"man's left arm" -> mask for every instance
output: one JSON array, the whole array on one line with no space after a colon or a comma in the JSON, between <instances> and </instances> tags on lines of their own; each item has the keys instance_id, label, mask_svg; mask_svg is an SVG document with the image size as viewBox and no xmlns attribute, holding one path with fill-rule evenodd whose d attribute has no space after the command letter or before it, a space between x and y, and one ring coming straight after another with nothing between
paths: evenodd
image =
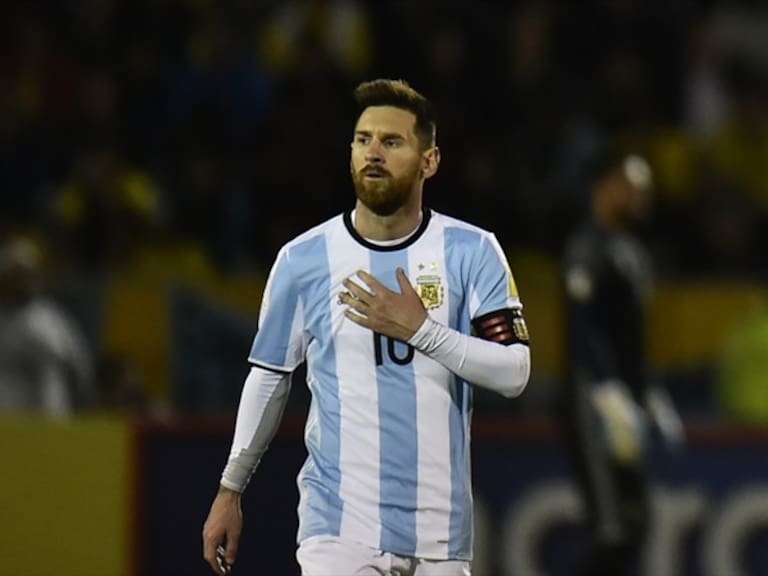
<instances>
[{"instance_id":1,"label":"man's left arm","mask_svg":"<svg viewBox=\"0 0 768 576\"><path fill-rule=\"evenodd\" d=\"M530 354L528 336L521 309L505 309L476 319L473 323L480 337L464 334L440 323L428 316L413 336L406 341L415 348L440 363L466 381L509 397L517 397L526 387L530 374Z\"/></svg>"}]
</instances>

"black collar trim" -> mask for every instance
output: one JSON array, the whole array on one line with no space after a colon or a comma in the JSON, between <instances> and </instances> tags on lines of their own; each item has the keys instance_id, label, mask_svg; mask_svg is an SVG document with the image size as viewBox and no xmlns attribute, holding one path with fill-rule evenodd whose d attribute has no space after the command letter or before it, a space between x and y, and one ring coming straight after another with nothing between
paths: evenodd
<instances>
[{"instance_id":1,"label":"black collar trim","mask_svg":"<svg viewBox=\"0 0 768 576\"><path fill-rule=\"evenodd\" d=\"M422 236L428 225L431 218L431 210L427 208L422 208L422 220L418 228L412 235L402 242L397 244L383 246L371 242L367 240L358 233L354 227L352 220L352 210L345 212L343 216L344 223L349 233L358 243L371 250L382 252L390 252L400 250L409 247L414 243Z\"/></svg>"}]
</instances>

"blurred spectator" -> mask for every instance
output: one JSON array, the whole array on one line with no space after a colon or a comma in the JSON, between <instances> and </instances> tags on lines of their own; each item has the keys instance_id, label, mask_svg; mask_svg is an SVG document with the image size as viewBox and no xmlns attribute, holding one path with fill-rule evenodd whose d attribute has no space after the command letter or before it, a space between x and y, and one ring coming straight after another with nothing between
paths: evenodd
<instances>
[{"instance_id":1,"label":"blurred spectator","mask_svg":"<svg viewBox=\"0 0 768 576\"><path fill-rule=\"evenodd\" d=\"M699 138L695 145L695 151L685 202L676 207L675 218L668 220L668 228L658 232L674 238L681 257L680 265L687 274L750 278L763 277L768 269L768 259L765 248L768 243L768 170L763 159L768 157L768 78L755 63L739 57L724 56L718 72L725 99L725 108L716 123L696 128Z\"/></svg>"},{"instance_id":2,"label":"blurred spectator","mask_svg":"<svg viewBox=\"0 0 768 576\"><path fill-rule=\"evenodd\" d=\"M125 166L112 148L95 146L86 149L78 156L70 178L57 190L53 200L51 218L53 242L57 250L58 264L92 272L106 272L130 265L156 236L160 223L162 200L159 189L146 172Z\"/></svg>"},{"instance_id":3,"label":"blurred spectator","mask_svg":"<svg viewBox=\"0 0 768 576\"><path fill-rule=\"evenodd\" d=\"M723 56L722 49L716 41L709 21L702 17L693 22L689 31L686 50L687 64L684 93L684 121L687 129L697 138L705 139L722 126L726 112L726 98L721 69Z\"/></svg>"},{"instance_id":4,"label":"blurred spectator","mask_svg":"<svg viewBox=\"0 0 768 576\"><path fill-rule=\"evenodd\" d=\"M78 67L65 51L58 50L54 36L42 18L19 10L18 21L10 19L0 32L4 36L0 42L0 115L0 188L2 192L2 208L0 212L0 227L14 223L32 224L44 201L44 189L53 175L57 175L69 157L66 145L61 141L60 126L73 113L77 94Z\"/></svg>"},{"instance_id":5,"label":"blurred spectator","mask_svg":"<svg viewBox=\"0 0 768 576\"><path fill-rule=\"evenodd\" d=\"M198 243L221 270L228 272L250 268L258 258L258 232L263 225L255 206L256 175L268 144L264 135L274 98L273 81L257 55L249 20L234 21L234 15L210 5L194 12L189 19L189 34L184 46L184 57L170 67L166 111L168 149L161 154L164 179L169 189L169 229L185 241Z\"/></svg>"},{"instance_id":6,"label":"blurred spectator","mask_svg":"<svg viewBox=\"0 0 768 576\"><path fill-rule=\"evenodd\" d=\"M768 27L768 8L764 3L745 1L736 2L728 1L720 1L712 3L705 3L704 13L708 21L712 39L719 49L740 59L748 60L763 71L768 70L768 37L765 32Z\"/></svg>"},{"instance_id":7,"label":"blurred spectator","mask_svg":"<svg viewBox=\"0 0 768 576\"><path fill-rule=\"evenodd\" d=\"M40 412L55 416L66 416L75 410L89 405L93 400L91 352L77 323L60 307L45 296L41 255L36 245L26 238L15 237L4 242L0 249L0 411Z\"/></svg>"},{"instance_id":8,"label":"blurred spectator","mask_svg":"<svg viewBox=\"0 0 768 576\"><path fill-rule=\"evenodd\" d=\"M279 3L266 19L262 36L263 40L262 49L269 65L278 70L290 70L302 65L306 55L303 46L308 38L330 57L336 67L353 76L363 74L370 64L372 44L368 11L365 5L355 0L291 0Z\"/></svg>"},{"instance_id":9,"label":"blurred spectator","mask_svg":"<svg viewBox=\"0 0 768 576\"><path fill-rule=\"evenodd\" d=\"M350 80L322 38L308 29L298 40L296 65L282 72L276 95L280 105L265 130L270 135L269 146L264 150L263 171L255 181L256 205L261 229L261 256L272 259L285 241L311 225L316 218L329 217L341 207L353 193L349 180L349 167L338 159L346 156L353 132L353 112L345 96ZM343 190L348 190L349 196L344 197Z\"/></svg>"},{"instance_id":10,"label":"blurred spectator","mask_svg":"<svg viewBox=\"0 0 768 576\"><path fill-rule=\"evenodd\" d=\"M258 22L248 13L243 14L232 8L242 6L237 3L201 3L182 18L185 32L179 54L170 60L166 73L167 99L162 110L167 125L170 148L158 152L168 157L174 170L188 159L184 155L204 145L227 163L227 169L239 172L252 164L254 152L253 147L259 148L263 139L262 131L273 103L273 80L258 53L254 38L258 37L254 29ZM178 190L181 199L184 195L183 190Z\"/></svg>"},{"instance_id":11,"label":"blurred spectator","mask_svg":"<svg viewBox=\"0 0 768 576\"><path fill-rule=\"evenodd\" d=\"M679 214L675 224L677 241L684 270L690 275L740 278L755 277L765 273L766 258L761 247L765 236L764 229L765 214L758 210L755 202L745 191L710 163L701 162L697 176L695 194L686 208L686 214Z\"/></svg>"},{"instance_id":12,"label":"blurred spectator","mask_svg":"<svg viewBox=\"0 0 768 576\"><path fill-rule=\"evenodd\" d=\"M713 168L749 196L763 215L768 213L768 166L764 160L768 157L768 70L764 71L752 62L739 59L730 59L724 68L724 75L729 104L729 110L721 128L713 133L705 148Z\"/></svg>"},{"instance_id":13,"label":"blurred spectator","mask_svg":"<svg viewBox=\"0 0 768 576\"><path fill-rule=\"evenodd\" d=\"M508 241L552 248L560 245L562 239L555 236L552 229L543 224L551 218L556 200L552 187L552 170L561 128L568 111L567 99L579 90L574 86L571 93L563 91L560 84L563 78L558 74L556 32L558 11L553 3L539 0L530 0L512 6L503 40L506 59L506 98L499 102L505 137L501 141L501 155L498 159L500 175L506 185L496 193L499 210L496 214L497 219L503 213L519 214L513 230L507 230ZM495 223L495 228L505 228L503 221Z\"/></svg>"},{"instance_id":14,"label":"blurred spectator","mask_svg":"<svg viewBox=\"0 0 768 576\"><path fill-rule=\"evenodd\" d=\"M429 31L423 40L423 68L409 77L418 78L420 88L429 93L442 95L435 107L435 112L441 127L440 141L441 157L448 159L435 177L434 194L430 194L426 200L430 206L447 213L462 213L470 220L491 228L486 211L480 209L468 214L467 208L482 207L493 201L488 195L495 192L495 188L476 181L470 182L472 173L480 171L472 168L479 162L483 162L489 173L492 169L493 156L484 149L477 152L473 149L478 143L470 137L471 117L463 112L472 109L477 104L472 99L477 93L467 81L470 50L467 32L451 18L443 14L437 21L434 14L414 14L415 10L410 10L411 18L419 17L420 28ZM470 206L463 202L461 192L470 189L477 195L477 202ZM430 21L432 26L426 26L425 21ZM460 157L463 161L454 161Z\"/></svg>"},{"instance_id":15,"label":"blurred spectator","mask_svg":"<svg viewBox=\"0 0 768 576\"><path fill-rule=\"evenodd\" d=\"M768 136L766 7L754 2L595 1L576 4L544 0L452 6L439 2L387 3L352 0L265 2L223 1L90 0L35 3L9 0L0 7L0 174L0 236L20 227L45 230L59 282L64 276L74 286L107 286L116 273L163 278L260 273L285 241L318 219L342 210L349 169L342 161L353 121L345 95L364 74L408 78L425 91L443 93L436 112L441 126L447 126L441 147L447 162L427 203L446 212L460 211L498 234L505 247L557 255L573 222L574 209L584 200L579 169L609 133L646 144L662 192L647 229L648 245L665 277L763 277L768 267ZM102 308L92 303L91 328ZM99 329L86 331L98 345Z\"/></svg>"},{"instance_id":16,"label":"blurred spectator","mask_svg":"<svg viewBox=\"0 0 768 576\"><path fill-rule=\"evenodd\" d=\"M258 225L253 216L253 207L246 191L231 180L231 176L222 165L223 161L214 153L201 146L198 150L189 152L185 161L181 167L177 187L184 194L179 194L178 202L173 211L173 229L179 240L200 246L219 269L227 272L246 268L257 251L254 245L255 229Z\"/></svg>"}]
</instances>

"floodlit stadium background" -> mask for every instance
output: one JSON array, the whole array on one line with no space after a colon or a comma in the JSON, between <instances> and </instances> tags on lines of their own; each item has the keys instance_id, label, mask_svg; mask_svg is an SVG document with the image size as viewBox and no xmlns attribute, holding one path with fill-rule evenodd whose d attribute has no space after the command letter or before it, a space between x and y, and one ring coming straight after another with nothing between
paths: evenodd
<instances>
[{"instance_id":1,"label":"floodlit stadium background","mask_svg":"<svg viewBox=\"0 0 768 576\"><path fill-rule=\"evenodd\" d=\"M526 310L533 346L533 375L524 397L511 401L480 394L477 401L474 459L478 510L477 575L566 574L579 545L578 515L551 416L552 398L563 377L562 304L557 264L566 234L578 220L585 193L580 180L585 159L609 136L647 157L655 173L656 208L644 233L656 259L658 284L649 322L651 361L657 378L667 384L687 422L691 442L685 453L657 457L659 523L648 553L646 574L768 574L768 468L761 462L768 445L768 249L768 10L758 2L671 0L564 3L542 0L505 3L195 0L72 0L41 2L5 1L0 8L0 242L20 235L31 240L43 256L47 292L81 324L95 360L96 387L67 419L3 412L0 418L0 573L26 575L123 576L207 574L200 550L200 532L226 453L265 275L278 247L296 233L352 205L347 149L354 119L350 93L359 80L400 76L434 100L443 165L426 187L426 205L490 228L506 248ZM308 396L299 382L283 427L246 497L246 526L238 568L244 573L294 574L295 473L303 456L300 430Z\"/></svg>"}]
</instances>

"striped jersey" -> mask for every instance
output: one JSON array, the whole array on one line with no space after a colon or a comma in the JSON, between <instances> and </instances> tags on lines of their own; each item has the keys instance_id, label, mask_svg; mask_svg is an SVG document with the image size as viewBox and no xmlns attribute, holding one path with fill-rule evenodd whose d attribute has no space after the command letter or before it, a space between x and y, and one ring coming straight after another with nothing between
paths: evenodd
<instances>
[{"instance_id":1,"label":"striped jersey","mask_svg":"<svg viewBox=\"0 0 768 576\"><path fill-rule=\"evenodd\" d=\"M337 536L400 555L437 559L472 559L472 502L470 468L470 424L473 396L469 385L440 364L402 342L380 335L347 319L339 299L343 280L364 269L389 288L399 291L395 270L402 267L433 319L463 333L470 334L472 319L497 310L521 307L505 256L493 234L462 221L425 209L419 229L399 244L384 246L367 241L354 230L351 211L331 219L295 238L281 249L265 287L258 330L249 357L252 364L288 373L307 360L307 382L312 398L304 435L309 455L299 474L299 541L318 535Z\"/></svg>"}]
</instances>

